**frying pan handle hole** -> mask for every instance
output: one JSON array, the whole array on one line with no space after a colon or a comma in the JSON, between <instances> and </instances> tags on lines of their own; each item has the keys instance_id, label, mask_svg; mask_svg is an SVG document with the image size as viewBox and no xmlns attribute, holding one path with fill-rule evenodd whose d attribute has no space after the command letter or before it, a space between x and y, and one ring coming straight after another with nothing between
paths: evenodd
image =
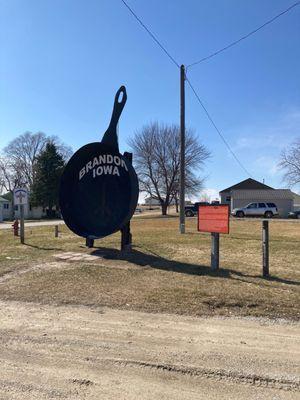
<instances>
[{"instance_id":1,"label":"frying pan handle hole","mask_svg":"<svg viewBox=\"0 0 300 400\"><path fill-rule=\"evenodd\" d=\"M120 105L122 102L123 102L125 94L124 91L120 91L118 95L118 96L117 100Z\"/></svg>"}]
</instances>

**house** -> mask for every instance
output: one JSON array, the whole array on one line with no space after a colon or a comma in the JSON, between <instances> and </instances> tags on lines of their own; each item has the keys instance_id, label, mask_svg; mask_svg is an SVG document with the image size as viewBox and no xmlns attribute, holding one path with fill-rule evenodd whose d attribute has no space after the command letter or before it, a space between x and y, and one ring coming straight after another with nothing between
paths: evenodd
<instances>
[{"instance_id":1,"label":"house","mask_svg":"<svg viewBox=\"0 0 300 400\"><path fill-rule=\"evenodd\" d=\"M11 205L10 206L10 201L3 197L0 197L0 222L1 222L5 219L7 219L9 214Z\"/></svg>"},{"instance_id":2,"label":"house","mask_svg":"<svg viewBox=\"0 0 300 400\"><path fill-rule=\"evenodd\" d=\"M293 193L294 197L294 211L296 211L300 210L300 194Z\"/></svg>"},{"instance_id":3,"label":"house","mask_svg":"<svg viewBox=\"0 0 300 400\"><path fill-rule=\"evenodd\" d=\"M20 219L20 206L17 205L13 206L12 197L12 193L6 193L0 197L0 221L7 220ZM38 219L46 217L46 210L39 206L34 207L29 204L24 206L24 219Z\"/></svg>"},{"instance_id":4,"label":"house","mask_svg":"<svg viewBox=\"0 0 300 400\"><path fill-rule=\"evenodd\" d=\"M144 204L150 207L153 206L160 206L160 201L156 198L150 197L150 196L146 198L145 197ZM170 203L170 205L175 205L175 200L173 199Z\"/></svg>"},{"instance_id":5,"label":"house","mask_svg":"<svg viewBox=\"0 0 300 400\"><path fill-rule=\"evenodd\" d=\"M251 178L247 179L227 188L219 192L222 204L231 204L232 191L235 190L245 190L249 191L254 190L275 190L275 189Z\"/></svg>"},{"instance_id":6,"label":"house","mask_svg":"<svg viewBox=\"0 0 300 400\"><path fill-rule=\"evenodd\" d=\"M253 179L249 178L219 192L222 204L229 204L231 209L243 207L253 202L272 202L276 204L280 216L285 217L287 216L289 212L293 211L295 206L295 201L299 196L288 189L275 189L260 182Z\"/></svg>"}]
</instances>

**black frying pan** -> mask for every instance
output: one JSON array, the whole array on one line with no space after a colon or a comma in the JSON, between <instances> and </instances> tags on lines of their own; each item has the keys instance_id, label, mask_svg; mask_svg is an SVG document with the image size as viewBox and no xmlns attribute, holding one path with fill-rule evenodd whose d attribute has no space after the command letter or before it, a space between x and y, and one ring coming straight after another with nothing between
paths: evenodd
<instances>
[{"instance_id":1,"label":"black frying pan","mask_svg":"<svg viewBox=\"0 0 300 400\"><path fill-rule=\"evenodd\" d=\"M101 142L90 143L80 148L71 158L67 164L61 179L60 188L60 207L63 218L67 226L76 234L83 237L93 239L107 236L123 228L130 220L137 205L139 189L137 176L129 160L119 153L118 139L116 130L119 119L127 99L126 89L123 85L116 93L113 111L109 126L104 134Z\"/></svg>"}]
</instances>

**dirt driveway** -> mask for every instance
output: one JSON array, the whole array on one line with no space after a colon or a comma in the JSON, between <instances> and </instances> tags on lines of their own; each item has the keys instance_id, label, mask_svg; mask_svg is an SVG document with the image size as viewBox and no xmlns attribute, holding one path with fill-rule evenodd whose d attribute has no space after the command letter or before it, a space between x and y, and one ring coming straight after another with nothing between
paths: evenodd
<instances>
[{"instance_id":1,"label":"dirt driveway","mask_svg":"<svg viewBox=\"0 0 300 400\"><path fill-rule=\"evenodd\" d=\"M147 399L181 399L299 399L299 378L300 344L299 324L280 321L274 322L263 319L221 318L198 318L78 306L53 306L9 301L0 301L0 400L27 399L116 399L120 400Z\"/></svg>"}]
</instances>

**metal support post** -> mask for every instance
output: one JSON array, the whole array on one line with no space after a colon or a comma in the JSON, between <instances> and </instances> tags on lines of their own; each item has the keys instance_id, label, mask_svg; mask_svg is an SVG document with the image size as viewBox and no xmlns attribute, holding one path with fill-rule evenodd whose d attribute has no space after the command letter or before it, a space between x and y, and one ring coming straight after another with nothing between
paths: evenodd
<instances>
[{"instance_id":1,"label":"metal support post","mask_svg":"<svg viewBox=\"0 0 300 400\"><path fill-rule=\"evenodd\" d=\"M132 249L132 235L130 231L130 220L121 230L121 251L131 251ZM132 153L126 152L125 151L124 156L132 165Z\"/></svg>"},{"instance_id":2,"label":"metal support post","mask_svg":"<svg viewBox=\"0 0 300 400\"><path fill-rule=\"evenodd\" d=\"M24 220L24 206L22 203L20 206L20 241L23 245L25 241L25 237Z\"/></svg>"},{"instance_id":3,"label":"metal support post","mask_svg":"<svg viewBox=\"0 0 300 400\"><path fill-rule=\"evenodd\" d=\"M94 246L94 239L86 238L86 247L91 248L95 247Z\"/></svg>"}]
</instances>

